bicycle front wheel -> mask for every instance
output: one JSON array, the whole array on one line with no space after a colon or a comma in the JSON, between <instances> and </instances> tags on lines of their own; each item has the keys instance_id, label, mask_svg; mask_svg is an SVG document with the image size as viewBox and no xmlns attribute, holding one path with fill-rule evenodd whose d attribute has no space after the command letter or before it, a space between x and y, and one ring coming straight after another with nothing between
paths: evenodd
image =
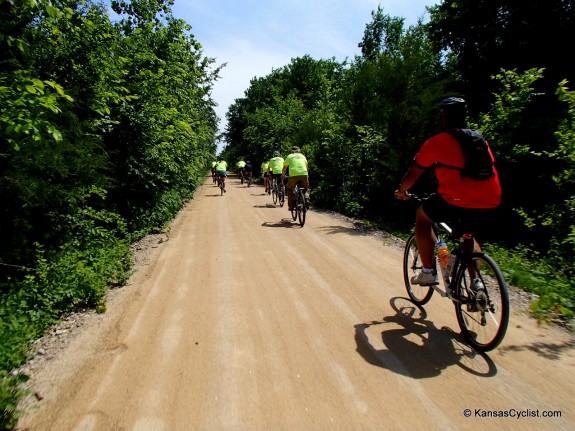
<instances>
[{"instance_id":1,"label":"bicycle front wheel","mask_svg":"<svg viewBox=\"0 0 575 431\"><path fill-rule=\"evenodd\" d=\"M422 266L414 233L406 241L403 260L403 267L404 281L408 295L414 304L419 305L424 305L430 300L433 294L434 290L431 286L427 286L415 285L411 283L411 278L421 272Z\"/></svg>"},{"instance_id":2,"label":"bicycle front wheel","mask_svg":"<svg viewBox=\"0 0 575 431\"><path fill-rule=\"evenodd\" d=\"M455 304L457 319L463 336L469 344L477 350L483 352L492 350L500 344L507 331L510 310L508 292L505 281L500 269L491 257L483 253L473 253L471 261L465 268L463 264L458 271L456 282L456 294L459 300Z\"/></svg>"}]
</instances>

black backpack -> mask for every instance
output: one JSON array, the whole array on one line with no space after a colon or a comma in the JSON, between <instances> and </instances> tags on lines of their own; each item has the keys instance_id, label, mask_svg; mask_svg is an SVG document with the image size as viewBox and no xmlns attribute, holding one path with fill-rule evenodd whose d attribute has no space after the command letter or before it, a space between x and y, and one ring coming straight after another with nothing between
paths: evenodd
<instances>
[{"instance_id":1,"label":"black backpack","mask_svg":"<svg viewBox=\"0 0 575 431\"><path fill-rule=\"evenodd\" d=\"M465 161L465 165L463 169L450 166L448 167L460 170L462 177L467 177L476 180L486 180L494 176L494 165L488 147L487 143L479 130L473 129L462 129L458 130L450 129L445 130L457 139L461 146Z\"/></svg>"}]
</instances>

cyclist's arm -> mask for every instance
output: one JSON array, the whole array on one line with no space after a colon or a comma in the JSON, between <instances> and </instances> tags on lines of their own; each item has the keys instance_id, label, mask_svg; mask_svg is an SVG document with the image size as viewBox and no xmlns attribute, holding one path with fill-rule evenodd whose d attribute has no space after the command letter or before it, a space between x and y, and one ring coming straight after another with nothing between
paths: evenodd
<instances>
[{"instance_id":1,"label":"cyclist's arm","mask_svg":"<svg viewBox=\"0 0 575 431\"><path fill-rule=\"evenodd\" d=\"M394 193L395 197L399 199L405 199L409 197L408 189L411 189L421 175L425 172L424 168L413 162L412 164L401 180L400 184L398 188Z\"/></svg>"}]
</instances>

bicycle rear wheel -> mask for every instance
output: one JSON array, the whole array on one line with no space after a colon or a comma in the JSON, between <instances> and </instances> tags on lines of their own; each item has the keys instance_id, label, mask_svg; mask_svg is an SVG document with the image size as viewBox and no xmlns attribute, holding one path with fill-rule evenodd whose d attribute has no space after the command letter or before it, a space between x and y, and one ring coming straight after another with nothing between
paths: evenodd
<instances>
[{"instance_id":1,"label":"bicycle rear wheel","mask_svg":"<svg viewBox=\"0 0 575 431\"><path fill-rule=\"evenodd\" d=\"M305 204L305 200L303 192L300 189L300 191L296 197L296 205L298 216L298 220L301 227L303 227L305 223L306 219L306 214L307 210Z\"/></svg>"},{"instance_id":2,"label":"bicycle rear wheel","mask_svg":"<svg viewBox=\"0 0 575 431\"><path fill-rule=\"evenodd\" d=\"M280 206L281 207L283 207L285 202L285 190L282 188L281 187L278 194L278 198Z\"/></svg>"},{"instance_id":3,"label":"bicycle rear wheel","mask_svg":"<svg viewBox=\"0 0 575 431\"><path fill-rule=\"evenodd\" d=\"M223 178L220 178L218 182L218 185L220 189L221 193L222 196L224 193L224 183Z\"/></svg>"},{"instance_id":4,"label":"bicycle rear wheel","mask_svg":"<svg viewBox=\"0 0 575 431\"><path fill-rule=\"evenodd\" d=\"M508 292L504 278L498 266L490 256L482 253L474 253L469 264L465 267L461 266L458 272L456 280L456 294L461 302L454 302L456 310L457 319L463 336L469 344L477 350L483 352L492 350L500 344L506 334L510 312Z\"/></svg>"},{"instance_id":5,"label":"bicycle rear wheel","mask_svg":"<svg viewBox=\"0 0 575 431\"><path fill-rule=\"evenodd\" d=\"M273 187L272 190L272 198L274 205L277 204L278 200L278 198L277 187Z\"/></svg>"},{"instance_id":6,"label":"bicycle rear wheel","mask_svg":"<svg viewBox=\"0 0 575 431\"><path fill-rule=\"evenodd\" d=\"M431 299L434 289L430 286L413 285L411 282L411 277L417 275L422 268L422 266L414 233L406 241L403 260L403 267L404 281L408 295L414 304L419 305L424 305Z\"/></svg>"}]
</instances>

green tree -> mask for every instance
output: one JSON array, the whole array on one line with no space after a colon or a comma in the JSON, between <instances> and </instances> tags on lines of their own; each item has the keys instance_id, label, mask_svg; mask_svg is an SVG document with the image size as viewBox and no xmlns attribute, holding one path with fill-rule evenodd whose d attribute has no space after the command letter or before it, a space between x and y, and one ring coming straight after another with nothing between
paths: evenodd
<instances>
[{"instance_id":1,"label":"green tree","mask_svg":"<svg viewBox=\"0 0 575 431\"><path fill-rule=\"evenodd\" d=\"M503 70L517 70L521 73L533 68L545 68L545 79L538 83L538 91L552 95L558 82L563 79L574 80L575 74L573 70L565 67L564 58L551 48L560 44L567 53L575 42L575 5L571 2L559 0L535 0L527 2L516 0L446 0L429 8L430 16L429 33L438 51L444 51L451 59L456 72L461 76L460 92L465 93L474 103L475 112L486 109L490 104L491 93L496 90L496 84L489 78Z\"/></svg>"}]
</instances>

